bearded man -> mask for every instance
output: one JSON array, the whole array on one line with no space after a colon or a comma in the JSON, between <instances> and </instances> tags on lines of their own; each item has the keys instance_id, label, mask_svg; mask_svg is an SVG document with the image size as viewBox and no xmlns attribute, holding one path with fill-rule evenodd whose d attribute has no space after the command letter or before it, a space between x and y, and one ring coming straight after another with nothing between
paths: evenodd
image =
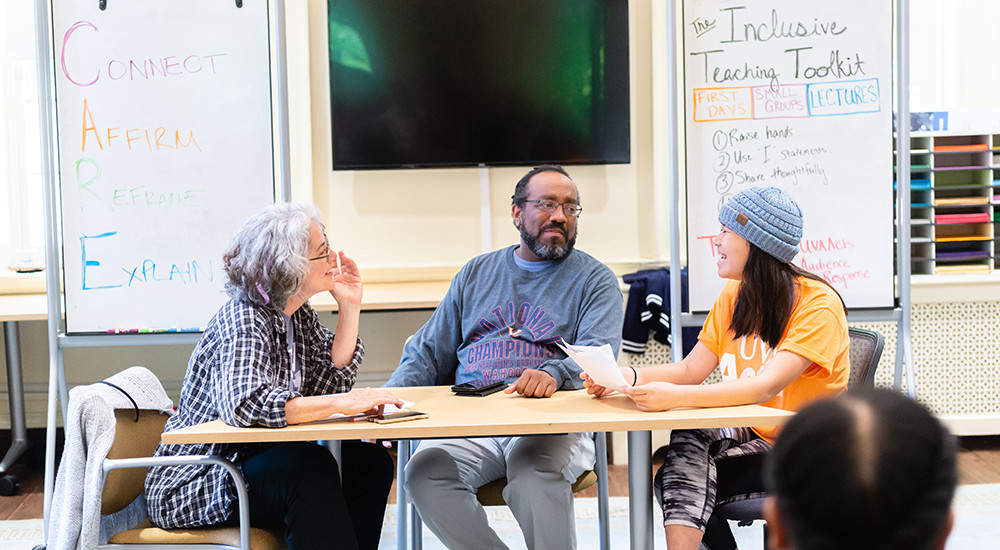
<instances>
[{"instance_id":1,"label":"bearded man","mask_svg":"<svg viewBox=\"0 0 1000 550\"><path fill-rule=\"evenodd\" d=\"M512 200L512 218L521 235L519 244L473 258L454 278L448 292L427 323L405 345L400 362L388 383L389 387L489 381L506 381L506 392L537 398L550 397L555 391L580 389L579 367L554 344L562 339L574 345L610 345L617 355L620 344L623 315L622 296L617 278L608 267L574 247L581 208L578 189L563 167L548 165L532 169L517 183ZM406 468L406 488L424 523L449 549L507 548L489 525L484 510L475 497L480 486L505 476L508 481L502 495L519 523L528 549L573 549L576 545L571 485L581 473L594 467L595 455L592 433L426 440L421 442Z\"/></svg>"}]
</instances>

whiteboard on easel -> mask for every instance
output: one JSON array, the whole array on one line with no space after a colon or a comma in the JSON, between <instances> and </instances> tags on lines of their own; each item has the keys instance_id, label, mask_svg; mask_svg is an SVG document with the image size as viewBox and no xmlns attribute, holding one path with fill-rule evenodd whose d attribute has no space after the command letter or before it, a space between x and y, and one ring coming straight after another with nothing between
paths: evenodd
<instances>
[{"instance_id":1,"label":"whiteboard on easel","mask_svg":"<svg viewBox=\"0 0 1000 550\"><path fill-rule=\"evenodd\" d=\"M777 186L789 192L802 207L805 223L802 243L793 263L826 278L852 308L891 308L895 303L894 262L892 91L892 2L883 0L737 2L720 0L686 0L683 5L683 26L687 204L687 241L691 311L708 311L725 282L716 275L716 260L710 237L719 232L718 211L732 195L750 186Z\"/></svg>"},{"instance_id":2,"label":"whiteboard on easel","mask_svg":"<svg viewBox=\"0 0 1000 550\"><path fill-rule=\"evenodd\" d=\"M202 328L226 298L223 289L222 253L236 227L253 212L275 201L275 185L268 2L245 2L240 8L231 0L112 0L103 11L95 1L52 0L53 47L62 246L67 334Z\"/></svg>"}]
</instances>

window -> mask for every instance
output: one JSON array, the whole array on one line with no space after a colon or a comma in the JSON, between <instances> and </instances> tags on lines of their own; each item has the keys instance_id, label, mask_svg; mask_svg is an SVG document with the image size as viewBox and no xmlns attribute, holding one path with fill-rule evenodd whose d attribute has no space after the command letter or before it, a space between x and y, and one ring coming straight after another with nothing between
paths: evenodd
<instances>
[{"instance_id":1,"label":"window","mask_svg":"<svg viewBox=\"0 0 1000 550\"><path fill-rule=\"evenodd\" d=\"M12 266L38 267L44 265L44 184L42 180L40 147L37 80L35 54L35 23L32 2L4 2L0 7L0 20L4 21L0 42L0 199L0 219L6 219L0 228L0 267L5 271Z\"/></svg>"}]
</instances>

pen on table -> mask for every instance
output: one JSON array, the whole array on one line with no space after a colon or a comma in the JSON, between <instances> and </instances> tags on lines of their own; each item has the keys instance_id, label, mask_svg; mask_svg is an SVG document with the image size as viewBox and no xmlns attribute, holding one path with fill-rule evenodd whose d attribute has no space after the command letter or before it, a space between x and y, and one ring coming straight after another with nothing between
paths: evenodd
<instances>
[{"instance_id":1,"label":"pen on table","mask_svg":"<svg viewBox=\"0 0 1000 550\"><path fill-rule=\"evenodd\" d=\"M370 421L385 424L428 418L428 415L421 413L414 413L412 414L405 414L394 417L384 418L373 417L369 418Z\"/></svg>"}]
</instances>

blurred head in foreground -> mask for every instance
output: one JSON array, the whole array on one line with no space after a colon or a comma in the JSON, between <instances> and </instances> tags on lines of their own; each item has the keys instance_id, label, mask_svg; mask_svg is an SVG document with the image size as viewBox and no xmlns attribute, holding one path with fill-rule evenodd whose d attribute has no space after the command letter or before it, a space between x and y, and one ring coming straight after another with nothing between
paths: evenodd
<instances>
[{"instance_id":1,"label":"blurred head in foreground","mask_svg":"<svg viewBox=\"0 0 1000 550\"><path fill-rule=\"evenodd\" d=\"M953 522L951 504L956 485L956 444L950 432L920 404L894 391L874 390L847 394L813 403L800 411L784 428L766 462L765 478L770 496L765 507L773 548L803 550L849 549L912 550L943 549Z\"/></svg>"}]
</instances>

